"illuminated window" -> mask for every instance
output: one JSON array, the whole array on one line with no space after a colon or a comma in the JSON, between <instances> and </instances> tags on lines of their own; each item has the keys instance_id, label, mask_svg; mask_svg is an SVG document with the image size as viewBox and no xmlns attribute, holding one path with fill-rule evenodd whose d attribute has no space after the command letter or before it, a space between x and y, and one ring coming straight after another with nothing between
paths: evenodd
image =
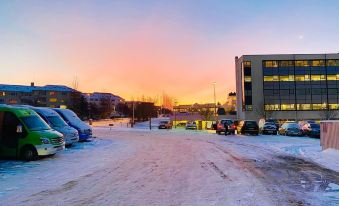
<instances>
[{"instance_id":1,"label":"illuminated window","mask_svg":"<svg viewBox=\"0 0 339 206\"><path fill-rule=\"evenodd\" d=\"M264 66L267 67L278 67L278 62L276 61L264 61Z\"/></svg>"},{"instance_id":2,"label":"illuminated window","mask_svg":"<svg viewBox=\"0 0 339 206\"><path fill-rule=\"evenodd\" d=\"M49 95L52 96L56 95L56 92L55 91L51 91L50 90Z\"/></svg>"},{"instance_id":3,"label":"illuminated window","mask_svg":"<svg viewBox=\"0 0 339 206\"><path fill-rule=\"evenodd\" d=\"M321 79L321 75L312 75L311 78L312 81L320 81Z\"/></svg>"},{"instance_id":4,"label":"illuminated window","mask_svg":"<svg viewBox=\"0 0 339 206\"><path fill-rule=\"evenodd\" d=\"M313 111L314 110L318 110L325 109L326 108L326 104L312 104Z\"/></svg>"},{"instance_id":5,"label":"illuminated window","mask_svg":"<svg viewBox=\"0 0 339 206\"><path fill-rule=\"evenodd\" d=\"M247 67L251 67L251 61L244 61L244 66Z\"/></svg>"},{"instance_id":6,"label":"illuminated window","mask_svg":"<svg viewBox=\"0 0 339 206\"><path fill-rule=\"evenodd\" d=\"M279 104L274 104L270 105L266 104L265 106L265 110L268 111L279 110Z\"/></svg>"},{"instance_id":7,"label":"illuminated window","mask_svg":"<svg viewBox=\"0 0 339 206\"><path fill-rule=\"evenodd\" d=\"M327 66L339 66L339 60L327 60Z\"/></svg>"},{"instance_id":8,"label":"illuminated window","mask_svg":"<svg viewBox=\"0 0 339 206\"><path fill-rule=\"evenodd\" d=\"M320 66L324 66L325 64L323 60L313 60L312 62L312 66L316 67Z\"/></svg>"},{"instance_id":9,"label":"illuminated window","mask_svg":"<svg viewBox=\"0 0 339 206\"><path fill-rule=\"evenodd\" d=\"M280 81L294 81L294 76L292 75L287 75L289 76L285 75L287 76L283 75L285 76L280 76Z\"/></svg>"},{"instance_id":10,"label":"illuminated window","mask_svg":"<svg viewBox=\"0 0 339 206\"><path fill-rule=\"evenodd\" d=\"M50 108L55 108L55 105L50 105Z\"/></svg>"},{"instance_id":11,"label":"illuminated window","mask_svg":"<svg viewBox=\"0 0 339 206\"><path fill-rule=\"evenodd\" d=\"M252 111L252 105L245 105L245 109L248 111Z\"/></svg>"},{"instance_id":12,"label":"illuminated window","mask_svg":"<svg viewBox=\"0 0 339 206\"><path fill-rule=\"evenodd\" d=\"M305 81L305 75L296 75L295 77L295 81Z\"/></svg>"},{"instance_id":13,"label":"illuminated window","mask_svg":"<svg viewBox=\"0 0 339 206\"><path fill-rule=\"evenodd\" d=\"M17 104L19 102L15 99L10 99L9 102L9 104Z\"/></svg>"},{"instance_id":14,"label":"illuminated window","mask_svg":"<svg viewBox=\"0 0 339 206\"><path fill-rule=\"evenodd\" d=\"M292 61L280 61L280 67L293 67L294 66L294 62Z\"/></svg>"},{"instance_id":15,"label":"illuminated window","mask_svg":"<svg viewBox=\"0 0 339 206\"><path fill-rule=\"evenodd\" d=\"M252 80L251 76L244 76L244 81L247 82L251 82Z\"/></svg>"},{"instance_id":16,"label":"illuminated window","mask_svg":"<svg viewBox=\"0 0 339 206\"><path fill-rule=\"evenodd\" d=\"M50 97L49 102L57 102L57 98L51 98Z\"/></svg>"},{"instance_id":17,"label":"illuminated window","mask_svg":"<svg viewBox=\"0 0 339 206\"><path fill-rule=\"evenodd\" d=\"M327 80L337 80L337 75L327 75Z\"/></svg>"},{"instance_id":18,"label":"illuminated window","mask_svg":"<svg viewBox=\"0 0 339 206\"><path fill-rule=\"evenodd\" d=\"M295 110L295 105L293 104L281 104L280 107L281 105L281 110Z\"/></svg>"},{"instance_id":19,"label":"illuminated window","mask_svg":"<svg viewBox=\"0 0 339 206\"><path fill-rule=\"evenodd\" d=\"M279 81L279 76L273 76L273 81Z\"/></svg>"},{"instance_id":20,"label":"illuminated window","mask_svg":"<svg viewBox=\"0 0 339 206\"><path fill-rule=\"evenodd\" d=\"M329 109L335 110L339 109L339 104L329 104Z\"/></svg>"},{"instance_id":21,"label":"illuminated window","mask_svg":"<svg viewBox=\"0 0 339 206\"><path fill-rule=\"evenodd\" d=\"M311 104L298 104L297 106L298 110L311 110Z\"/></svg>"},{"instance_id":22,"label":"illuminated window","mask_svg":"<svg viewBox=\"0 0 339 206\"><path fill-rule=\"evenodd\" d=\"M273 81L273 76L264 76L264 81Z\"/></svg>"},{"instance_id":23,"label":"illuminated window","mask_svg":"<svg viewBox=\"0 0 339 206\"><path fill-rule=\"evenodd\" d=\"M0 96L5 96L7 94L5 92L1 92L0 90Z\"/></svg>"},{"instance_id":24,"label":"illuminated window","mask_svg":"<svg viewBox=\"0 0 339 206\"><path fill-rule=\"evenodd\" d=\"M299 67L305 67L309 66L309 65L308 61L304 60L299 60L295 62L295 65Z\"/></svg>"}]
</instances>

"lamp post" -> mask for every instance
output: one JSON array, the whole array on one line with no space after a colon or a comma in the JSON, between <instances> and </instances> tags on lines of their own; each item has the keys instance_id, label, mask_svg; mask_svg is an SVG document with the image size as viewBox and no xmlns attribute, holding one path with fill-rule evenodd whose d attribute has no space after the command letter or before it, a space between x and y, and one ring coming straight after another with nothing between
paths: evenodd
<instances>
[{"instance_id":1,"label":"lamp post","mask_svg":"<svg viewBox=\"0 0 339 206\"><path fill-rule=\"evenodd\" d=\"M215 88L216 86L216 82L212 82L214 91L214 117L216 120L216 92Z\"/></svg>"},{"instance_id":2,"label":"lamp post","mask_svg":"<svg viewBox=\"0 0 339 206\"><path fill-rule=\"evenodd\" d=\"M174 113L174 127L176 130L176 114L175 107L177 103L178 103L176 99L174 101L174 105L173 109Z\"/></svg>"},{"instance_id":3,"label":"lamp post","mask_svg":"<svg viewBox=\"0 0 339 206\"><path fill-rule=\"evenodd\" d=\"M132 121L131 126L133 129L134 125L135 111L135 105L133 100L132 105Z\"/></svg>"}]
</instances>

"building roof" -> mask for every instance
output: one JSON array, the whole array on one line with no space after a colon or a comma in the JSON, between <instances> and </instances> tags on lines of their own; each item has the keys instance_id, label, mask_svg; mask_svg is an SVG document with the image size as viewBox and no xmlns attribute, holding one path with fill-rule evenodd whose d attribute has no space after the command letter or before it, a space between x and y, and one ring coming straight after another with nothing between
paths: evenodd
<instances>
[{"instance_id":1,"label":"building roof","mask_svg":"<svg viewBox=\"0 0 339 206\"><path fill-rule=\"evenodd\" d=\"M5 91L22 92L26 92L39 91L54 91L67 92L71 92L75 91L75 90L69 87L62 85L54 85L38 86L34 86L16 85L12 85L0 84L0 91Z\"/></svg>"}]
</instances>

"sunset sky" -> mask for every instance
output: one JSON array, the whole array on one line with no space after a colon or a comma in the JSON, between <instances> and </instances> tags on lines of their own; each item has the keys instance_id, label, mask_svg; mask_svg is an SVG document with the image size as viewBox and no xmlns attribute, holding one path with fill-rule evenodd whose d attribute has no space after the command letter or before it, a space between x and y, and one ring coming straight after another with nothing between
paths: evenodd
<instances>
[{"instance_id":1,"label":"sunset sky","mask_svg":"<svg viewBox=\"0 0 339 206\"><path fill-rule=\"evenodd\" d=\"M20 84L29 85L33 80L36 85L55 84L62 84L70 86L76 75L79 81L79 90L83 92L101 91L114 93L128 99L142 95L154 97L162 94L163 91L177 99L179 103L200 103L213 102L213 87L212 82L216 81L217 101L224 102L228 92L235 91L234 57L247 54L288 53L339 53L339 1L303 0L250 0L246 1L184 0L130 0L88 1L82 0L50 1L27 0L23 1L7 0L0 0L0 84Z\"/></svg>"}]
</instances>

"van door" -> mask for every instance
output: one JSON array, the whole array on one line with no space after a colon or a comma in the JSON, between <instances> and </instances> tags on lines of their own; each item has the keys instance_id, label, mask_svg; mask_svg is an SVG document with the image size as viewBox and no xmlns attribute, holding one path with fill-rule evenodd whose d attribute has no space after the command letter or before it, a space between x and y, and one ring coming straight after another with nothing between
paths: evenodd
<instances>
[{"instance_id":1,"label":"van door","mask_svg":"<svg viewBox=\"0 0 339 206\"><path fill-rule=\"evenodd\" d=\"M20 125L22 125L18 118L12 113L10 112L4 112L3 116L2 129L2 135L1 139L2 151L3 155L9 157L17 157L18 153L19 140L23 133L18 133L17 128ZM23 125L22 128L23 130Z\"/></svg>"}]
</instances>

